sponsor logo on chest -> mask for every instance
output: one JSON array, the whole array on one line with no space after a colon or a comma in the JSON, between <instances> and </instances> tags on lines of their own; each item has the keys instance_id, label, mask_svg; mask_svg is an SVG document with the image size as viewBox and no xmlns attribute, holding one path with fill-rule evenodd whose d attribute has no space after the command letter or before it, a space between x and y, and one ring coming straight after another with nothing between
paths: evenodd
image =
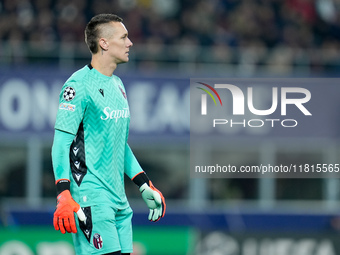
<instances>
[{"instance_id":1,"label":"sponsor logo on chest","mask_svg":"<svg viewBox=\"0 0 340 255\"><path fill-rule=\"evenodd\" d=\"M117 109L112 109L109 107L105 107L103 110L103 114L105 114L100 117L103 120L107 120L111 119L112 120L114 119L116 123L119 119L125 119L130 117L130 115L129 108Z\"/></svg>"}]
</instances>

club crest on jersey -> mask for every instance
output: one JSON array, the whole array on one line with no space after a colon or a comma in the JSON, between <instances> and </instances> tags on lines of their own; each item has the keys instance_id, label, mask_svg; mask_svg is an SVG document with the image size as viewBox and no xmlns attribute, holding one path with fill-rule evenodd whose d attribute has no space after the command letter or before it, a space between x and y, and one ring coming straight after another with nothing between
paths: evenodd
<instances>
[{"instance_id":1,"label":"club crest on jersey","mask_svg":"<svg viewBox=\"0 0 340 255\"><path fill-rule=\"evenodd\" d=\"M95 233L93 237L93 243L96 249L101 249L103 247L103 243L102 238L98 233Z\"/></svg>"},{"instance_id":2,"label":"club crest on jersey","mask_svg":"<svg viewBox=\"0 0 340 255\"><path fill-rule=\"evenodd\" d=\"M66 101L70 101L73 100L76 94L76 92L74 88L70 87L66 87L66 88L63 93L63 97Z\"/></svg>"},{"instance_id":3,"label":"club crest on jersey","mask_svg":"<svg viewBox=\"0 0 340 255\"><path fill-rule=\"evenodd\" d=\"M127 99L126 93L125 92L121 86L119 84L119 88L122 93L124 98Z\"/></svg>"}]
</instances>

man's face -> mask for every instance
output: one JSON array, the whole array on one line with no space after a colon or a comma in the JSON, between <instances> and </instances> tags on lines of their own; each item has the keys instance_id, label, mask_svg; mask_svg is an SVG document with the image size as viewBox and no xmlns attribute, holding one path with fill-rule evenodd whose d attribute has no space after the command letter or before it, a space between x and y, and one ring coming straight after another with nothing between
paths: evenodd
<instances>
[{"instance_id":1,"label":"man's face","mask_svg":"<svg viewBox=\"0 0 340 255\"><path fill-rule=\"evenodd\" d=\"M108 25L110 26L108 33L111 34L107 37L108 47L108 52L113 59L114 62L118 64L120 63L124 63L129 61L129 50L132 45L133 45L131 41L128 37L128 32L123 23L119 22L112 22Z\"/></svg>"}]
</instances>

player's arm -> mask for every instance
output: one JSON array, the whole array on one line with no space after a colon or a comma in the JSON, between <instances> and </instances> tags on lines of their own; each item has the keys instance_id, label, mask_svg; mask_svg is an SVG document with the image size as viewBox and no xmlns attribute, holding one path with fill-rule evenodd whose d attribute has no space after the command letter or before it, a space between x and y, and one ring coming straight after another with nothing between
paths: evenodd
<instances>
[{"instance_id":1,"label":"player's arm","mask_svg":"<svg viewBox=\"0 0 340 255\"><path fill-rule=\"evenodd\" d=\"M59 99L59 107L56 120L55 129L55 133L52 150L52 158L54 174L56 182L57 196L57 207L54 216L54 226L56 230L60 230L62 233L69 232L77 232L74 216L74 212L77 212L78 218L83 221L85 217L80 207L73 199L70 192L70 179L71 174L69 153L70 151L70 147L81 123L86 106L86 97L84 91L86 89L84 85L77 82L75 80L69 79L64 85L61 91Z\"/></svg>"},{"instance_id":2,"label":"player's arm","mask_svg":"<svg viewBox=\"0 0 340 255\"><path fill-rule=\"evenodd\" d=\"M56 129L55 132L52 149L52 161L54 174L56 182L60 184L56 186L57 190L57 194L60 194L65 188L69 186L70 180L70 161L69 157L70 147L74 139L75 135Z\"/></svg>"},{"instance_id":3,"label":"player's arm","mask_svg":"<svg viewBox=\"0 0 340 255\"><path fill-rule=\"evenodd\" d=\"M126 142L125 159L125 172L134 183L138 186L141 193L143 199L146 203L150 211L148 219L151 221L157 221L164 216L166 210L166 206L164 197L160 191L154 187L152 183L146 174L141 167L128 144Z\"/></svg>"},{"instance_id":4,"label":"player's arm","mask_svg":"<svg viewBox=\"0 0 340 255\"><path fill-rule=\"evenodd\" d=\"M69 155L70 147L75 136L75 135L65 132L56 129L52 148L52 159L54 174L56 182L57 198L57 207L54 216L53 223L56 230L60 230L63 234L67 232L71 233L76 233L77 231L74 216L74 212L76 212L79 219L83 221L85 220L85 216L82 210L79 205L73 199L70 192L70 166Z\"/></svg>"}]
</instances>

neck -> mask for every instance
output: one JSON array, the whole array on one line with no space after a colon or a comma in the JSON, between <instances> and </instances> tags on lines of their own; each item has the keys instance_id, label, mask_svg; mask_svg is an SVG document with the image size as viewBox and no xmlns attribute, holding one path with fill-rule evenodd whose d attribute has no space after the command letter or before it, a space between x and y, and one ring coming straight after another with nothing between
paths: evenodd
<instances>
[{"instance_id":1,"label":"neck","mask_svg":"<svg viewBox=\"0 0 340 255\"><path fill-rule=\"evenodd\" d=\"M114 72L117 66L117 64L111 61L107 58L106 59L105 54L103 55L100 54L102 53L98 53L93 55L92 56L91 64L93 68L94 68L98 71L104 75L108 76L112 76L113 72Z\"/></svg>"}]
</instances>

